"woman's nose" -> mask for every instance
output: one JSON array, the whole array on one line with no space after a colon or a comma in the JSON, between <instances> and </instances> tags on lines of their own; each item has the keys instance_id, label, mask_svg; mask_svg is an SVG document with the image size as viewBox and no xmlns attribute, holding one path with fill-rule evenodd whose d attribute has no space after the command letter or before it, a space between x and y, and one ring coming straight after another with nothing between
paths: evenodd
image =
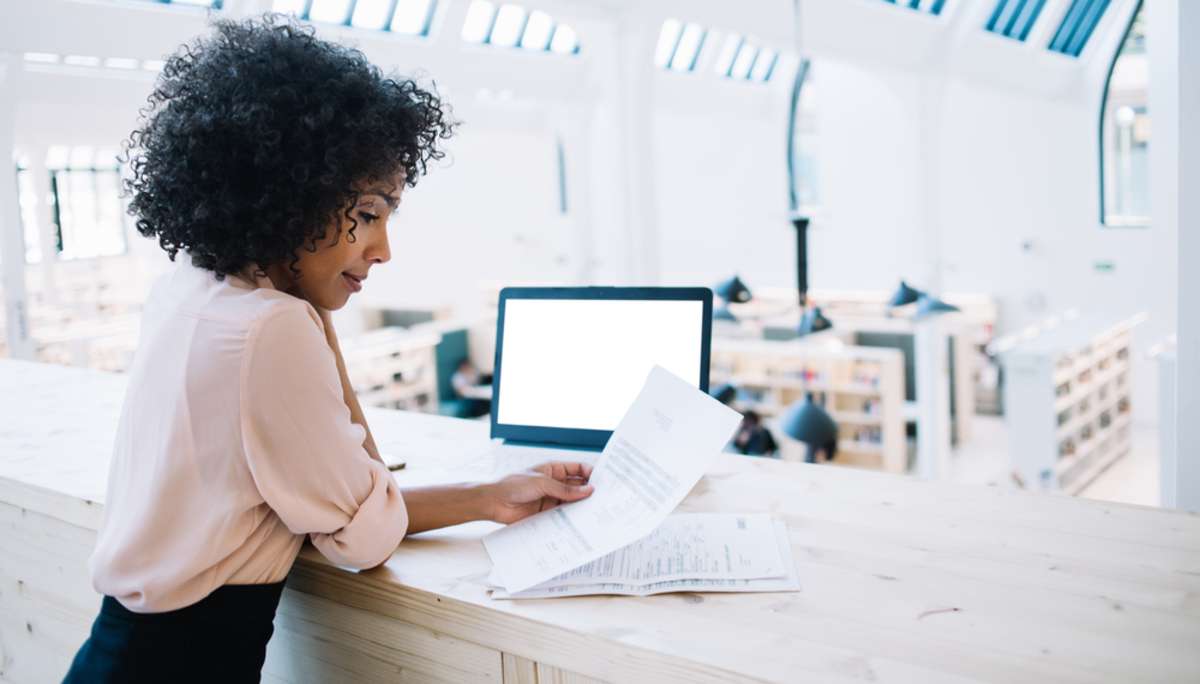
<instances>
[{"instance_id":1,"label":"woman's nose","mask_svg":"<svg viewBox=\"0 0 1200 684\"><path fill-rule=\"evenodd\" d=\"M388 262L391 257L390 246L386 231L379 231L379 237L373 240L366 255L369 262L382 264Z\"/></svg>"}]
</instances>

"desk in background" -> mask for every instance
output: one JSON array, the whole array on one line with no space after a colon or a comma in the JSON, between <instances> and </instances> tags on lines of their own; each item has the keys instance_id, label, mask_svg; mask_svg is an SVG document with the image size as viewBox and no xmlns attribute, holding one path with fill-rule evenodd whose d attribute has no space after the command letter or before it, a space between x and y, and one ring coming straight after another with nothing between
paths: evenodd
<instances>
[{"instance_id":1,"label":"desk in background","mask_svg":"<svg viewBox=\"0 0 1200 684\"><path fill-rule=\"evenodd\" d=\"M1200 516L1011 490L922 481L877 473L723 454L681 506L686 511L769 512L786 520L803 591L785 594L675 594L642 598L588 597L515 602L490 600L483 585L490 565L478 538L497 526L477 523L408 538L384 567L357 573L333 566L306 547L288 579L264 673L265 682L699 682L1198 681L1200 667ZM2 360L0 369L0 591L0 680L14 683L59 681L99 607L85 570L103 507L107 467L126 377L112 374ZM489 458L485 424L422 414L368 409L367 414L380 448L410 462L395 478L403 485L490 478L526 464Z\"/></svg>"},{"instance_id":2,"label":"desk in background","mask_svg":"<svg viewBox=\"0 0 1200 684\"><path fill-rule=\"evenodd\" d=\"M775 424L789 406L811 394L839 425L838 456L832 463L862 466L903 474L907 469L907 444L905 434L903 361L899 350L845 345L835 339L806 338L786 341L716 338L712 341L710 386L728 382L740 390L734 408L741 411L753 410L768 419L773 433L780 440L782 458L803 461L803 449L789 449L788 440Z\"/></svg>"}]
</instances>

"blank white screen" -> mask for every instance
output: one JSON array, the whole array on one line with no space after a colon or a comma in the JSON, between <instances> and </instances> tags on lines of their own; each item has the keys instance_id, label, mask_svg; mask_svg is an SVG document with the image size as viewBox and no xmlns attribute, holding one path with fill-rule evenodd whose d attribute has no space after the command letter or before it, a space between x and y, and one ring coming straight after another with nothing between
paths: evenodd
<instances>
[{"instance_id":1,"label":"blank white screen","mask_svg":"<svg viewBox=\"0 0 1200 684\"><path fill-rule=\"evenodd\" d=\"M700 382L703 303L698 301L558 300L508 299L505 308L497 417L499 424L581 429L614 430L637 395L654 365L659 365L699 388Z\"/></svg>"}]
</instances>

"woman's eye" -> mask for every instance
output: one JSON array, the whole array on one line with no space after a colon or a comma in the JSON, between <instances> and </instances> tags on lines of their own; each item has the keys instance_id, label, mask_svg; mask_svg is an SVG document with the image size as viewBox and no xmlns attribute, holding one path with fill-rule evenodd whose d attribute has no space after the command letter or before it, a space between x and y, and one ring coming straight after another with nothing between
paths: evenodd
<instances>
[{"instance_id":1,"label":"woman's eye","mask_svg":"<svg viewBox=\"0 0 1200 684\"><path fill-rule=\"evenodd\" d=\"M360 216L366 224L370 224L379 219L379 216L364 211L360 211L359 214Z\"/></svg>"}]
</instances>

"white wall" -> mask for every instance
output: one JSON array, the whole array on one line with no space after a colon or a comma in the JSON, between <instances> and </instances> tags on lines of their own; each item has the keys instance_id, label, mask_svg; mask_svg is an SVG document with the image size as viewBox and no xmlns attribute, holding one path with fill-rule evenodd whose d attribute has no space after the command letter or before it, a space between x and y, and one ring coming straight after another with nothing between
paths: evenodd
<instances>
[{"instance_id":1,"label":"white wall","mask_svg":"<svg viewBox=\"0 0 1200 684\"><path fill-rule=\"evenodd\" d=\"M461 47L453 31L424 45L322 29L327 35L353 37L377 60L405 71L417 66L437 77L465 122L449 159L409 193L395 222L394 263L376 273L361 302L387 306L438 305L480 306L478 280L632 282L708 284L738 271L751 287L794 284L794 234L788 221L785 130L792 61L767 85L727 82L711 73L711 60L721 36L712 35L697 74L652 73L631 86L630 68L619 56L645 48L665 13L708 23L714 31L739 30L779 46L789 39L788 2L763 3L752 12L727 12L724 3L590 4L565 0L542 5L577 23L585 53L572 62ZM820 288L889 289L902 277L945 290L989 292L1000 298L1002 332L1066 307L1123 312L1145 307L1153 316L1141 337L1149 341L1175 328L1174 272L1163 264L1171 243L1159 230L1105 230L1098 227L1097 119L1104 70L1133 0L1115 1L1080 61L1048 54L1043 45L1064 2L1052 0L1027 46L982 33L978 5L951 2L942 18L864 0L801 0L800 36L818 84L821 205L810 239L811 283ZM17 144L112 144L128 134L149 82L28 73L17 115ZM176 22L179 12L50 0L28 10L30 26L0 30L16 49L62 49L68 37L55 30L54 8L84 6L96 21L115 12L147 17L169 37L199 32L203 21ZM570 212L558 213L557 139L566 143ZM153 244L134 236L140 251L157 258ZM72 38L116 50L88 33ZM461 18L460 3L451 5L448 25ZM1113 262L1115 271L1097 272L1096 261ZM1149 408L1153 391L1144 390L1138 404ZM157 57L162 40L142 46ZM1152 373L1140 370L1139 386L1147 386ZM634 197L638 188L651 188L651 198ZM494 90L490 100L477 94L484 85Z\"/></svg>"}]
</instances>

